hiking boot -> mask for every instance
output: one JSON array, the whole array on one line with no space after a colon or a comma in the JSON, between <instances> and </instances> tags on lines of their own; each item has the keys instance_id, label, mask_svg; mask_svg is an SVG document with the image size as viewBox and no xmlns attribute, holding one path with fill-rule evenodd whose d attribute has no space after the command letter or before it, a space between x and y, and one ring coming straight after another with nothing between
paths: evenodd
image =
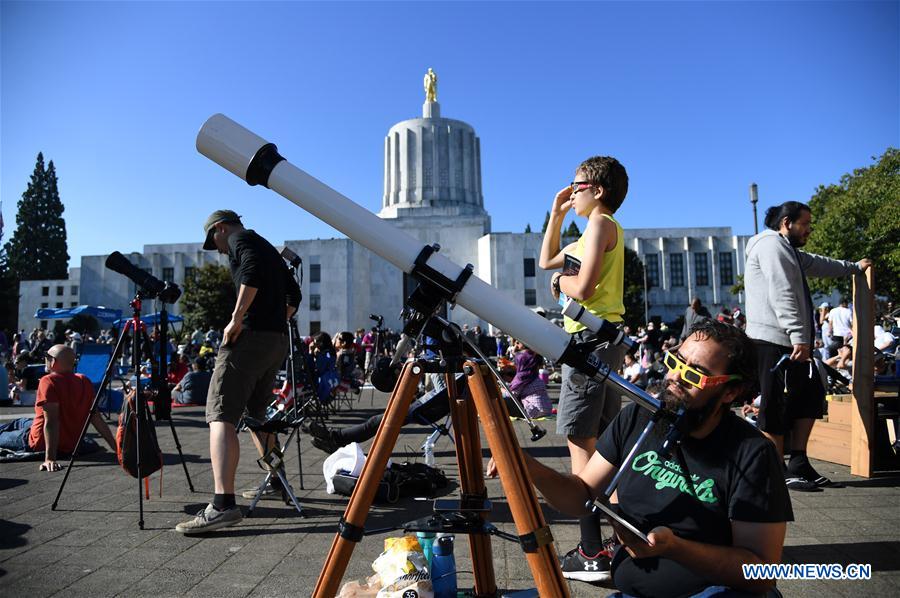
<instances>
[{"instance_id":1,"label":"hiking boot","mask_svg":"<svg viewBox=\"0 0 900 598\"><path fill-rule=\"evenodd\" d=\"M280 486L275 487L270 480L263 488L259 498L262 500L271 499L273 500L282 498L282 490ZM250 500L255 499L259 490L262 485L259 487L251 488L241 492L242 497Z\"/></svg>"},{"instance_id":2,"label":"hiking boot","mask_svg":"<svg viewBox=\"0 0 900 598\"><path fill-rule=\"evenodd\" d=\"M193 519L177 524L175 528L176 531L186 535L204 533L212 531L233 525L241 521L243 516L239 506L234 506L223 511L219 511L214 508L212 504L208 504L206 508L200 511Z\"/></svg>"},{"instance_id":3,"label":"hiking boot","mask_svg":"<svg viewBox=\"0 0 900 598\"><path fill-rule=\"evenodd\" d=\"M582 550L580 543L578 546L564 555L560 560L563 576L568 579L589 582L595 582L606 581L610 579L610 556L607 550L602 550L594 556L588 556Z\"/></svg>"}]
</instances>

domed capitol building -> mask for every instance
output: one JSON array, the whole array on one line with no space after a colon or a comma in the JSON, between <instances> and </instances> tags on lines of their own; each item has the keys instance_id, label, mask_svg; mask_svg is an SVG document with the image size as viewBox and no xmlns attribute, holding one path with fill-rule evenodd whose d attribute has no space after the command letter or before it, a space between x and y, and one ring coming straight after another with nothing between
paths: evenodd
<instances>
[{"instance_id":1,"label":"domed capitol building","mask_svg":"<svg viewBox=\"0 0 900 598\"><path fill-rule=\"evenodd\" d=\"M471 263L477 276L501 291L513 302L552 311L559 309L549 290L550 272L537 268L542 233L491 232L491 218L483 206L480 140L473 126L463 121L443 117L437 98L437 78L430 68L425 80L426 96L421 117L402 121L390 127L384 140L384 186L379 216L426 244L439 243L442 253L461 266ZM412 289L410 281L399 269L349 238L287 240L283 243L303 258L304 299L297 314L301 334L350 330L370 325L369 314L383 314L386 326L398 329L404 299ZM646 267L650 316L669 321L683 314L691 297L698 296L711 310L740 303L742 299L728 291L743 271L745 243L749 237L733 235L730 227L625 229L626 246L636 251ZM34 320L35 311L42 307L69 307L81 304L126 308L134 293L134 283L103 266L107 256L83 256L80 268L72 268L68 279L22 282L19 316L19 328L47 327L47 322ZM205 263L228 264L223 256L202 250L202 243L146 244L141 252L125 256L161 279L181 284ZM450 320L460 323L489 325L459 306L449 312ZM170 308L170 313L180 313L178 302Z\"/></svg>"}]
</instances>

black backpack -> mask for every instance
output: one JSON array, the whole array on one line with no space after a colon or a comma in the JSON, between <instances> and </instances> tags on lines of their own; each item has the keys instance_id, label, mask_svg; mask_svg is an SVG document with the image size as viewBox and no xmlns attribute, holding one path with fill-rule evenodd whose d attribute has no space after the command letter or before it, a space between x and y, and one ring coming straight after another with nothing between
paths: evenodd
<instances>
[{"instance_id":1,"label":"black backpack","mask_svg":"<svg viewBox=\"0 0 900 598\"><path fill-rule=\"evenodd\" d=\"M134 403L134 396L130 395L123 403L119 416L119 424L116 437L118 459L121 466L131 477L138 478L137 412ZM156 434L155 427L149 415L149 411L145 405L140 423L140 478L145 478L162 469L163 461Z\"/></svg>"},{"instance_id":2,"label":"black backpack","mask_svg":"<svg viewBox=\"0 0 900 598\"><path fill-rule=\"evenodd\" d=\"M395 503L400 497L415 497L430 498L436 494L436 489L447 487L448 481L442 471L421 463L393 463L384 473L375 496L375 502ZM339 495L351 496L359 477L350 477L346 471L339 471L333 479L335 490Z\"/></svg>"}]
</instances>

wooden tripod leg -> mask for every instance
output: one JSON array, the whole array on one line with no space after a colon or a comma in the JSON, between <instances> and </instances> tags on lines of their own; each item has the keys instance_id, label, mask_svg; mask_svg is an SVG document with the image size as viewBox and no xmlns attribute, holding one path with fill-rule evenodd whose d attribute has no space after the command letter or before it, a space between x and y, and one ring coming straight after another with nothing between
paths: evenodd
<instances>
[{"instance_id":1,"label":"wooden tripod leg","mask_svg":"<svg viewBox=\"0 0 900 598\"><path fill-rule=\"evenodd\" d=\"M491 449L519 536L533 540L534 547L525 554L540 596L569 597L568 586L563 577L554 545L540 507L520 448L509 418L506 407L500 399L497 386L482 367L472 362L466 362L465 366L469 387Z\"/></svg>"},{"instance_id":2,"label":"wooden tripod leg","mask_svg":"<svg viewBox=\"0 0 900 598\"><path fill-rule=\"evenodd\" d=\"M388 403L384 416L372 443L367 459L351 497L320 574L312 597L317 598L332 598L336 595L355 546L359 540L367 517L390 456L396 443L422 376L423 368L419 362L412 362L405 365L398 383L395 387Z\"/></svg>"},{"instance_id":3,"label":"wooden tripod leg","mask_svg":"<svg viewBox=\"0 0 900 598\"><path fill-rule=\"evenodd\" d=\"M460 479L460 489L463 497L485 497L485 489L480 438L475 408L466 397L458 398L455 377L450 374L446 375L448 394ZM496 594L496 583L493 565L491 542L490 536L483 534L468 534L475 580L475 596L491 596ZM482 513L482 519L487 519L487 515Z\"/></svg>"}]
</instances>

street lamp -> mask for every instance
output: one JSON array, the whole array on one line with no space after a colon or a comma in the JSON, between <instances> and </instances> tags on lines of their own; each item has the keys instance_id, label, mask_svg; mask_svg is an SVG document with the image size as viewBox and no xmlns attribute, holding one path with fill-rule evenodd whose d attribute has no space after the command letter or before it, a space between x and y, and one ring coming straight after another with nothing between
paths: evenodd
<instances>
[{"instance_id":1,"label":"street lamp","mask_svg":"<svg viewBox=\"0 0 900 598\"><path fill-rule=\"evenodd\" d=\"M750 188L750 201L752 205L753 209L754 230L754 234L758 234L757 213L758 192L758 188L756 183L751 183Z\"/></svg>"}]
</instances>

